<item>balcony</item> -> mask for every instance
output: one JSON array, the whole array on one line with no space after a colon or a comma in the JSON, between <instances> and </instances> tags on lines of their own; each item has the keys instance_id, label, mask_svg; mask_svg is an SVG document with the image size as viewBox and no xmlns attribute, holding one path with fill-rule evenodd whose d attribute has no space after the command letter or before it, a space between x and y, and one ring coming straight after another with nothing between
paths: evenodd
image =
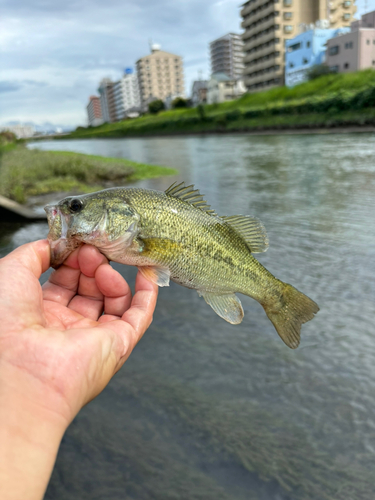
<instances>
[{"instance_id":1,"label":"balcony","mask_svg":"<svg viewBox=\"0 0 375 500\"><path fill-rule=\"evenodd\" d=\"M250 25L273 13L277 4L273 3L272 4L253 15L243 20L241 26L245 29Z\"/></svg>"},{"instance_id":2,"label":"balcony","mask_svg":"<svg viewBox=\"0 0 375 500\"><path fill-rule=\"evenodd\" d=\"M276 29L278 30L272 30L266 34L257 37L257 38L245 43L244 47L244 51L245 53L258 46L267 43L271 42L276 38L280 38L279 33L280 35L280 29Z\"/></svg>"},{"instance_id":3,"label":"balcony","mask_svg":"<svg viewBox=\"0 0 375 500\"><path fill-rule=\"evenodd\" d=\"M278 70L265 73L253 77L249 77L245 75L244 76L245 85L247 86L254 85L258 83L266 82L267 81L274 78L278 78L283 77L283 69L281 66Z\"/></svg>"},{"instance_id":4,"label":"balcony","mask_svg":"<svg viewBox=\"0 0 375 500\"><path fill-rule=\"evenodd\" d=\"M247 49L245 48L246 44L246 40L247 40L252 37L260 36L264 36L261 33L277 25L279 25L278 24L275 18L272 18L268 20L268 21L261 24L255 28L250 30L248 30L244 33L243 38L245 46L244 47L245 52Z\"/></svg>"},{"instance_id":5,"label":"balcony","mask_svg":"<svg viewBox=\"0 0 375 500\"><path fill-rule=\"evenodd\" d=\"M245 70L247 75L257 71L261 71L266 69L270 67L270 66L279 65L279 67L282 63L282 58L279 54L278 56L274 56L259 62L257 64L251 65L246 66Z\"/></svg>"},{"instance_id":6,"label":"balcony","mask_svg":"<svg viewBox=\"0 0 375 500\"><path fill-rule=\"evenodd\" d=\"M256 2L252 2L241 10L240 14L243 18L248 15L251 11L253 11L256 6Z\"/></svg>"},{"instance_id":7,"label":"balcony","mask_svg":"<svg viewBox=\"0 0 375 500\"><path fill-rule=\"evenodd\" d=\"M281 44L279 43L272 43L270 45L245 56L244 59L244 63L246 63L246 65L251 62L255 59L258 59L262 57L265 57L275 52L281 52Z\"/></svg>"}]
</instances>

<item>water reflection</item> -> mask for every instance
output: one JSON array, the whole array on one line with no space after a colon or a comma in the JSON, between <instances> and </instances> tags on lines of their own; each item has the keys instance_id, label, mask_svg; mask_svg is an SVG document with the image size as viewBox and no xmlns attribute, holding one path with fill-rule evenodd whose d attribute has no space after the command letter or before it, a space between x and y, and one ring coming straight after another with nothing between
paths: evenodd
<instances>
[{"instance_id":1,"label":"water reflection","mask_svg":"<svg viewBox=\"0 0 375 500\"><path fill-rule=\"evenodd\" d=\"M220 214L249 213L261 218L269 232L270 250L259 258L276 276L297 286L317 301L322 309L314 321L305 325L301 348L291 352L281 343L259 304L244 296L245 319L240 326L230 326L215 315L196 293L173 284L161 292L153 325L127 363L103 394L80 414L65 437L46 498L135 499L200 498L211 499L374 499L373 478L375 462L375 402L373 396L375 356L374 328L375 270L374 230L375 189L374 140L371 134L352 135L274 136L267 137L235 136L76 141L35 144L39 147L131 158L136 161L166 165L179 169L179 176L142 182L144 186L164 190L174 179L195 183ZM45 224L20 227L14 234L2 237L0 248L3 253L21 242L45 235ZM135 270L116 266L133 284Z\"/></svg>"}]
</instances>

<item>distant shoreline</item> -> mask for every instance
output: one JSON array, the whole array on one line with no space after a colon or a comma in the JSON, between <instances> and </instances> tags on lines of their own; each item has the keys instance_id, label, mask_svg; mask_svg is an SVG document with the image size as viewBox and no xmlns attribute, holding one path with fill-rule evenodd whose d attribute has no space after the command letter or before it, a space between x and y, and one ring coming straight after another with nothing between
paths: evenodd
<instances>
[{"instance_id":1,"label":"distant shoreline","mask_svg":"<svg viewBox=\"0 0 375 500\"><path fill-rule=\"evenodd\" d=\"M122 136L110 136L104 137L99 135L97 136L92 135L87 137L55 136L48 136L28 139L28 141L50 140L52 141L57 140L61 141L68 140L84 140L107 139L122 139L164 137L198 136L215 135L253 135L257 136L268 135L314 135L354 133L375 133L375 126L346 126L340 127L337 126L333 127L319 127L283 128L285 129L278 128L259 130L252 130L248 129L238 130L218 130L196 131L180 131L165 133L156 133L129 134Z\"/></svg>"}]
</instances>

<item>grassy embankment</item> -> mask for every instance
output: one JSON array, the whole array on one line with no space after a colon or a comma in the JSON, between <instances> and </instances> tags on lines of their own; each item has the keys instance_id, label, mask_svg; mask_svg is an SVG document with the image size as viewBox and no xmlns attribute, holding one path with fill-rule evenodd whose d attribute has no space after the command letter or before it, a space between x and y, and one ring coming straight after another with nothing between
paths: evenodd
<instances>
[{"instance_id":1,"label":"grassy embankment","mask_svg":"<svg viewBox=\"0 0 375 500\"><path fill-rule=\"evenodd\" d=\"M370 69L355 73L327 75L299 85L293 88L280 87L268 91L245 95L240 99L220 104L208 105L187 109L166 111L155 115L148 114L138 118L92 128L80 129L63 138L117 137L187 133L248 131L282 129L348 127L352 126L375 125L375 71Z\"/></svg>"},{"instance_id":2,"label":"grassy embankment","mask_svg":"<svg viewBox=\"0 0 375 500\"><path fill-rule=\"evenodd\" d=\"M14 142L0 143L0 195L10 198L20 203L24 203L31 196L63 191L90 192L117 185L121 185L138 180L176 174L175 169L138 163L129 160L88 155L69 152L29 150L22 145Z\"/></svg>"}]
</instances>

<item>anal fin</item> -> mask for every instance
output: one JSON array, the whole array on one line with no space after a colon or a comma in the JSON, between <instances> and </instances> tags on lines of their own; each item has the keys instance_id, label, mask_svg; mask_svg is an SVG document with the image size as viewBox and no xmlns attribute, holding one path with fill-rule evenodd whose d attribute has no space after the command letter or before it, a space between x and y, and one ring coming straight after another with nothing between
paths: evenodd
<instances>
[{"instance_id":1,"label":"anal fin","mask_svg":"<svg viewBox=\"0 0 375 500\"><path fill-rule=\"evenodd\" d=\"M170 270L167 268L152 266L139 266L138 268L142 275L148 280L156 284L160 287L169 286L170 278Z\"/></svg>"},{"instance_id":2,"label":"anal fin","mask_svg":"<svg viewBox=\"0 0 375 500\"><path fill-rule=\"evenodd\" d=\"M211 292L202 292L198 291L199 295L203 297L207 304L211 306L214 311L222 318L228 322L232 324L237 324L241 323L243 318L244 314L241 302L238 298L234 293L228 294L219 294Z\"/></svg>"}]
</instances>

